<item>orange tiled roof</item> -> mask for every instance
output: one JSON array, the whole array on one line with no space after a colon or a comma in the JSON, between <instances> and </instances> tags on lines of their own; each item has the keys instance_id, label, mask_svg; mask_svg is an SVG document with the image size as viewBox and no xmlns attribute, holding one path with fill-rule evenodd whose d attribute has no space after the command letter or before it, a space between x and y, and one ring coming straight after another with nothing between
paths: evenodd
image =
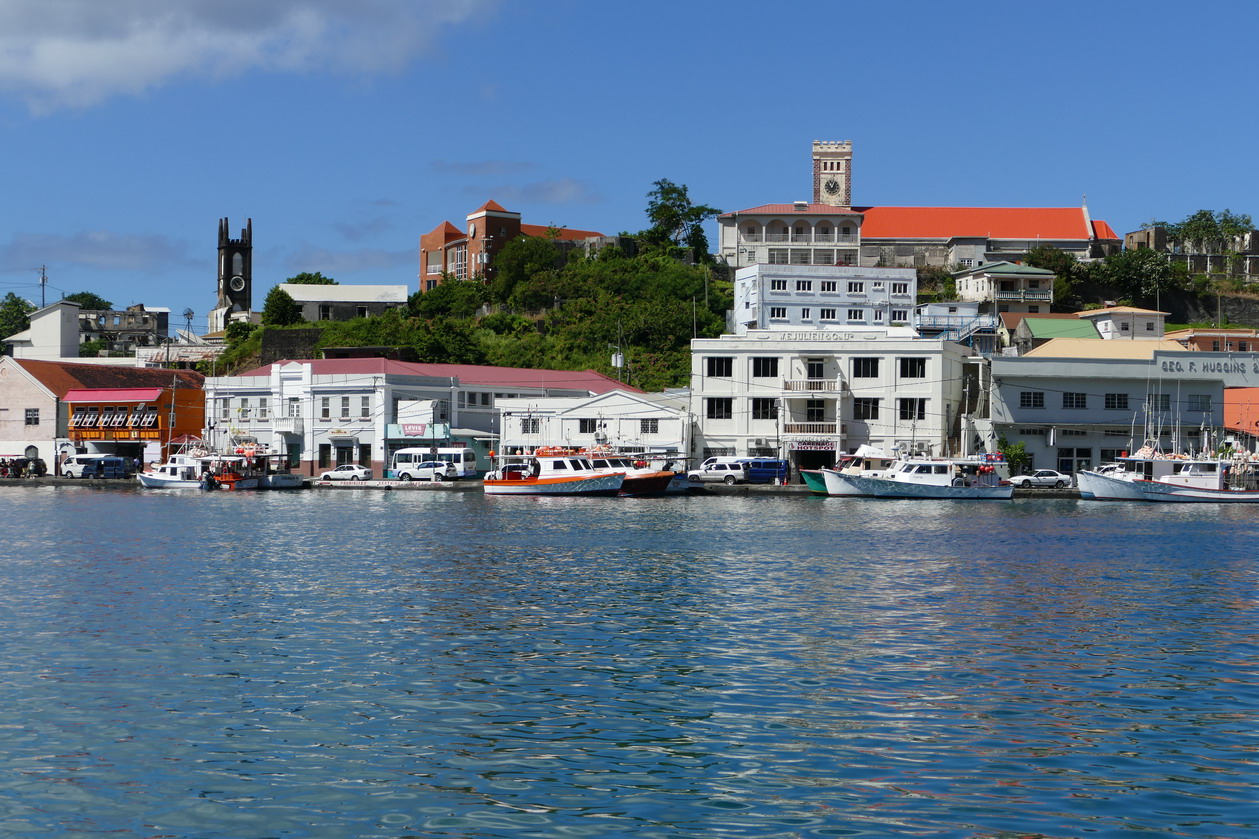
<instances>
[{"instance_id":1,"label":"orange tiled roof","mask_svg":"<svg viewBox=\"0 0 1259 839\"><path fill-rule=\"evenodd\" d=\"M1096 220L1092 222L1095 238L1102 240L1120 240L1120 238L1109 224L1102 220Z\"/></svg>"},{"instance_id":2,"label":"orange tiled roof","mask_svg":"<svg viewBox=\"0 0 1259 839\"><path fill-rule=\"evenodd\" d=\"M487 211L498 212L510 212L492 199L490 199L480 207L473 211L473 214Z\"/></svg>"}]
</instances>

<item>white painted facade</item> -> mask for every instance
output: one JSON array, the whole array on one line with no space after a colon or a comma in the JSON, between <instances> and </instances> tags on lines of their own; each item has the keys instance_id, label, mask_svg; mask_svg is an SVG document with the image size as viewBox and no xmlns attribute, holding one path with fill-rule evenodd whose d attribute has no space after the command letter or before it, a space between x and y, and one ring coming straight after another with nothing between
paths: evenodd
<instances>
[{"instance_id":1,"label":"white painted facade","mask_svg":"<svg viewBox=\"0 0 1259 839\"><path fill-rule=\"evenodd\" d=\"M623 451L671 451L686 455L689 450L689 397L684 393L666 393L644 394L625 391L613 391L591 397L522 398L498 400L501 450L530 449L540 446L559 446L577 448L606 444Z\"/></svg>"},{"instance_id":2,"label":"white painted facade","mask_svg":"<svg viewBox=\"0 0 1259 839\"><path fill-rule=\"evenodd\" d=\"M876 330L882 335L889 326L907 326L911 321L917 293L916 270L900 268L867 268L813 265L777 265L759 264L735 271L734 302L730 327L735 334L746 335L749 330L791 330L812 329L852 331Z\"/></svg>"},{"instance_id":3,"label":"white painted facade","mask_svg":"<svg viewBox=\"0 0 1259 839\"><path fill-rule=\"evenodd\" d=\"M701 457L720 455L785 457L799 469L834 463L836 455L867 444L890 450L899 447L940 454L952 449L963 395L963 367L970 350L952 341L917 338L910 330L865 333L816 330L752 330L745 334L692 340L692 413L696 421L692 454Z\"/></svg>"},{"instance_id":4,"label":"white painted facade","mask_svg":"<svg viewBox=\"0 0 1259 839\"><path fill-rule=\"evenodd\" d=\"M30 327L3 340L12 347L11 355L15 358L46 360L70 360L79 361L79 314L81 306L73 301L59 301L30 314Z\"/></svg>"},{"instance_id":5,"label":"white painted facade","mask_svg":"<svg viewBox=\"0 0 1259 839\"><path fill-rule=\"evenodd\" d=\"M1129 307L1114 307L1110 308L1079 312L1079 317L1091 321L1104 340L1127 339L1144 340L1163 339L1165 331L1165 319L1168 313Z\"/></svg>"}]
</instances>

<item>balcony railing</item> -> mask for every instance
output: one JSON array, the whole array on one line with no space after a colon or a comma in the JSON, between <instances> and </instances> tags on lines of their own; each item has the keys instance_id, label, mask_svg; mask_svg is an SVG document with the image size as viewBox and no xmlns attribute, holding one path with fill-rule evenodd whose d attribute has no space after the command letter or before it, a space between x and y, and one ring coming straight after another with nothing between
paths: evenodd
<instances>
[{"instance_id":1,"label":"balcony railing","mask_svg":"<svg viewBox=\"0 0 1259 839\"><path fill-rule=\"evenodd\" d=\"M741 233L739 239L740 243L779 243L824 244L831 245L838 244L855 246L859 244L859 237L855 235L818 234L814 235L806 234L753 234Z\"/></svg>"},{"instance_id":2,"label":"balcony railing","mask_svg":"<svg viewBox=\"0 0 1259 839\"><path fill-rule=\"evenodd\" d=\"M819 435L834 435L840 432L840 423L834 422L785 422L784 427L784 435L814 436Z\"/></svg>"},{"instance_id":3,"label":"balcony railing","mask_svg":"<svg viewBox=\"0 0 1259 839\"><path fill-rule=\"evenodd\" d=\"M303 418L298 417L276 416L273 421L273 430L279 433L304 434Z\"/></svg>"},{"instance_id":4,"label":"balcony railing","mask_svg":"<svg viewBox=\"0 0 1259 839\"><path fill-rule=\"evenodd\" d=\"M790 392L825 393L837 393L842 392L843 384L842 380L828 379L808 379L804 380L783 380L783 390Z\"/></svg>"},{"instance_id":5,"label":"balcony railing","mask_svg":"<svg viewBox=\"0 0 1259 839\"><path fill-rule=\"evenodd\" d=\"M1052 291L1048 290L1001 290L999 289L995 291L995 296L998 301L1009 301L1024 302L1028 301L1043 302L1050 302L1052 299Z\"/></svg>"}]
</instances>

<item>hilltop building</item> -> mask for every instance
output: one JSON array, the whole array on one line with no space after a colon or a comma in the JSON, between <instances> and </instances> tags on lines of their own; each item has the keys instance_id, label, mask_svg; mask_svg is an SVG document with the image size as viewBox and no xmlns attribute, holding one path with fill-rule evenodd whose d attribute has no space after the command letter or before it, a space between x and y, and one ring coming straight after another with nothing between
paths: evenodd
<instances>
[{"instance_id":1,"label":"hilltop building","mask_svg":"<svg viewBox=\"0 0 1259 839\"><path fill-rule=\"evenodd\" d=\"M851 142L813 142L812 159L812 201L761 205L719 215L719 254L731 267L740 268L759 263L799 265L834 265L888 267L958 266L971 269L996 261L1016 262L1037 245L1050 245L1083 259L1097 259L1120 249L1120 239L1105 221L1092 219L1086 205L1076 208L1000 208L853 206L852 174L853 154Z\"/></svg>"},{"instance_id":2,"label":"hilltop building","mask_svg":"<svg viewBox=\"0 0 1259 839\"><path fill-rule=\"evenodd\" d=\"M356 318L379 316L389 309L404 307L408 301L408 287L404 285L333 285L315 284L281 283L278 287L289 295L300 308L302 317L306 322L329 321L346 321Z\"/></svg>"},{"instance_id":3,"label":"hilltop building","mask_svg":"<svg viewBox=\"0 0 1259 839\"><path fill-rule=\"evenodd\" d=\"M562 228L523 223L521 214L506 209L492 199L467 215L462 229L446 220L431 231L421 236L419 256L420 267L419 286L421 291L431 290L441 283L443 275L459 279L481 278L488 280L494 277L493 257L510 241L520 235L553 239L563 247L573 247L580 243L587 243L594 247L619 243L618 237L606 237L597 231Z\"/></svg>"},{"instance_id":4,"label":"hilltop building","mask_svg":"<svg viewBox=\"0 0 1259 839\"><path fill-rule=\"evenodd\" d=\"M239 238L231 238L229 231L229 220L225 217L219 221L218 235L217 290L216 307L209 313L208 333L219 333L233 321L260 322L260 313L255 313L252 308L252 219L249 219Z\"/></svg>"}]
</instances>

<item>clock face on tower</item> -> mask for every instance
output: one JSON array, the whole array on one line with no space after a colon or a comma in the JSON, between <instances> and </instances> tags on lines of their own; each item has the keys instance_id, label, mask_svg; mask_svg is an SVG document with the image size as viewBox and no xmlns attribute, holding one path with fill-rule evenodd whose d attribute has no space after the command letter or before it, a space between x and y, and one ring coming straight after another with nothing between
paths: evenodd
<instances>
[{"instance_id":1,"label":"clock face on tower","mask_svg":"<svg viewBox=\"0 0 1259 839\"><path fill-rule=\"evenodd\" d=\"M231 278L229 285L233 291L239 292L243 290L245 286L245 281L243 277L239 276L235 276Z\"/></svg>"},{"instance_id":2,"label":"clock face on tower","mask_svg":"<svg viewBox=\"0 0 1259 839\"><path fill-rule=\"evenodd\" d=\"M840 190L840 183L834 178L830 178L823 185L827 194L833 196L838 194Z\"/></svg>"}]
</instances>

